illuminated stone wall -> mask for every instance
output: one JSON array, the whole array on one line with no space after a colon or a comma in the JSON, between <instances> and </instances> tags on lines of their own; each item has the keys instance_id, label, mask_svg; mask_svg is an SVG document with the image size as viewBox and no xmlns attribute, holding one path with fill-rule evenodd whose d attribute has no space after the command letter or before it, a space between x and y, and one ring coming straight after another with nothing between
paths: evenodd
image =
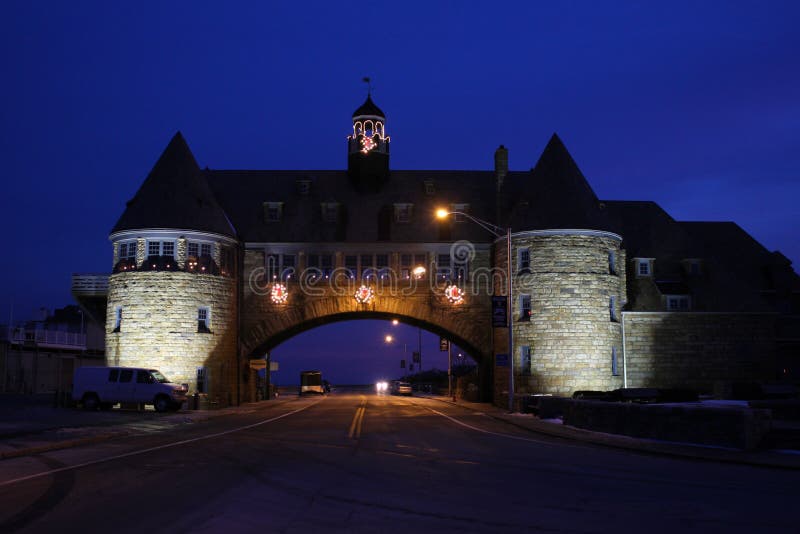
<instances>
[{"instance_id":1,"label":"illuminated stone wall","mask_svg":"<svg viewBox=\"0 0 800 534\"><path fill-rule=\"evenodd\" d=\"M190 392L196 391L196 368L206 367L210 375L209 397L223 405L236 401L239 375L236 371L236 285L234 279L218 276L180 272L150 271L146 272L124 272L111 275L109 279L106 331L106 356L108 365L136 366L160 369L173 383L190 383ZM210 309L210 333L198 333L198 310L202 306ZM120 331L114 333L115 309L122 306L122 321Z\"/></svg>"},{"instance_id":2,"label":"illuminated stone wall","mask_svg":"<svg viewBox=\"0 0 800 534\"><path fill-rule=\"evenodd\" d=\"M263 249L249 249L244 252L244 280L241 342L243 353L250 357L261 357L265 351L286 339L307 329L337 320L367 318L398 319L407 323L417 325L448 338L466 350L481 364L488 365L491 353L490 302L485 282L477 289L468 281L463 287L466 294L463 304L453 305L444 296L444 285L431 283L431 263L427 264L428 274L423 280L391 283L371 283L376 295L371 302L362 304L354 300L355 289L362 283L341 278L333 284L326 280L318 284L305 284L296 279L285 284L289 294L287 302L280 304L271 301L269 290L272 285L263 283L259 276L263 271L265 253ZM471 272L476 273L488 269L490 252L486 246L472 255ZM399 253L388 252L391 270L399 272ZM292 251L297 255L299 272L305 267L308 251ZM335 267L341 268L344 255L341 251L331 252L336 262ZM430 261L435 257L431 251L428 255Z\"/></svg>"},{"instance_id":3,"label":"illuminated stone wall","mask_svg":"<svg viewBox=\"0 0 800 534\"><path fill-rule=\"evenodd\" d=\"M698 391L726 395L732 382L775 381L776 336L775 331L777 314L739 313L648 312L626 312L624 316L626 373L629 387L679 387L692 388Z\"/></svg>"},{"instance_id":4,"label":"illuminated stone wall","mask_svg":"<svg viewBox=\"0 0 800 534\"><path fill-rule=\"evenodd\" d=\"M620 247L621 237L605 232L563 230L516 233L512 238L513 278L513 293L515 394L522 395L536 393L570 396L576 390L607 390L622 387L621 310L624 305L626 281L625 268L625 252ZM508 397L508 367L495 367L495 403L506 405ZM507 353L507 329L495 328L495 353ZM518 272L519 251L524 248L530 251L530 273ZM506 241L502 239L495 243L497 266L506 266ZM531 295L531 313L529 318L523 317L520 295ZM523 365L523 347L530 347L530 367ZM617 353L618 364L615 375L612 365L613 350ZM614 309L617 320L612 319L610 304L613 296L615 300ZM609 252L613 252L613 270L611 264Z\"/></svg>"}]
</instances>

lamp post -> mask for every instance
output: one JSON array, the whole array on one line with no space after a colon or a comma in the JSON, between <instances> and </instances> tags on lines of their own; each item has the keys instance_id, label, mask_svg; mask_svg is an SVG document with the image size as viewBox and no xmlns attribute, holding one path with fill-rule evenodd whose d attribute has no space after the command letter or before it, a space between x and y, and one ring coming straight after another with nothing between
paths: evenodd
<instances>
[{"instance_id":1,"label":"lamp post","mask_svg":"<svg viewBox=\"0 0 800 534\"><path fill-rule=\"evenodd\" d=\"M511 233L511 227L505 229L461 211L450 211L443 209L438 209L435 216L439 219L444 219L451 215L460 215L475 223L492 234L496 237L500 238L505 236L507 247L507 304L508 338L509 378L508 404L509 412L514 412L514 363L513 340L513 305L512 292L513 286L512 282Z\"/></svg>"}]
</instances>

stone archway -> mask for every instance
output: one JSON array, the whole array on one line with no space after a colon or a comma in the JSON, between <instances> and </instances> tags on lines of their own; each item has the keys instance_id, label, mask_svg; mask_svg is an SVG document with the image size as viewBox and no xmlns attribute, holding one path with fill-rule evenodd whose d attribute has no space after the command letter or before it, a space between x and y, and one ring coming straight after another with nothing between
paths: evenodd
<instances>
[{"instance_id":1,"label":"stone archway","mask_svg":"<svg viewBox=\"0 0 800 534\"><path fill-rule=\"evenodd\" d=\"M490 318L490 297L483 295L471 295L462 304L452 305L438 287L419 287L405 294L389 291L383 292L377 287L375 296L369 303L358 303L351 292L329 288L319 288L314 291L303 291L300 283L287 284L289 297L286 303L273 303L268 294L247 293L242 308L240 347L242 355L248 358L257 358L285 340L315 327L331 323L359 319L395 319L447 338L470 354L480 368L482 396L487 399L491 398L492 344Z\"/></svg>"}]
</instances>

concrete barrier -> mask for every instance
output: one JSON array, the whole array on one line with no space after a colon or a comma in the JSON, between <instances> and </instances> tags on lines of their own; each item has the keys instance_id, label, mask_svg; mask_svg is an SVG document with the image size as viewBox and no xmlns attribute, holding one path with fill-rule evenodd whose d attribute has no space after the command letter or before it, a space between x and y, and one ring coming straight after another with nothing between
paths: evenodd
<instances>
[{"instance_id":1,"label":"concrete barrier","mask_svg":"<svg viewBox=\"0 0 800 534\"><path fill-rule=\"evenodd\" d=\"M563 410L563 423L577 428L641 438L735 448L749 450L756 449L771 428L771 414L769 410L755 409L744 407L712 407L699 404L651 404L617 403L569 399L560 406Z\"/></svg>"}]
</instances>

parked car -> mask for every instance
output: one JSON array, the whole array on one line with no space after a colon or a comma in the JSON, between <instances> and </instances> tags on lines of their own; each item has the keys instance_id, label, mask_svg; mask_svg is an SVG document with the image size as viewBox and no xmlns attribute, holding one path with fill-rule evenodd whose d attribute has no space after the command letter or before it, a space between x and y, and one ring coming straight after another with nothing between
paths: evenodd
<instances>
[{"instance_id":1,"label":"parked car","mask_svg":"<svg viewBox=\"0 0 800 534\"><path fill-rule=\"evenodd\" d=\"M81 403L86 410L108 409L117 403L152 404L157 412L179 409L187 397L187 388L183 385L172 383L159 371L155 369L118 367L86 367L76 368L74 375L72 397L74 401Z\"/></svg>"},{"instance_id":2,"label":"parked car","mask_svg":"<svg viewBox=\"0 0 800 534\"><path fill-rule=\"evenodd\" d=\"M396 395L412 395L412 387L410 383L401 381L397 383L396 390Z\"/></svg>"}]
</instances>

